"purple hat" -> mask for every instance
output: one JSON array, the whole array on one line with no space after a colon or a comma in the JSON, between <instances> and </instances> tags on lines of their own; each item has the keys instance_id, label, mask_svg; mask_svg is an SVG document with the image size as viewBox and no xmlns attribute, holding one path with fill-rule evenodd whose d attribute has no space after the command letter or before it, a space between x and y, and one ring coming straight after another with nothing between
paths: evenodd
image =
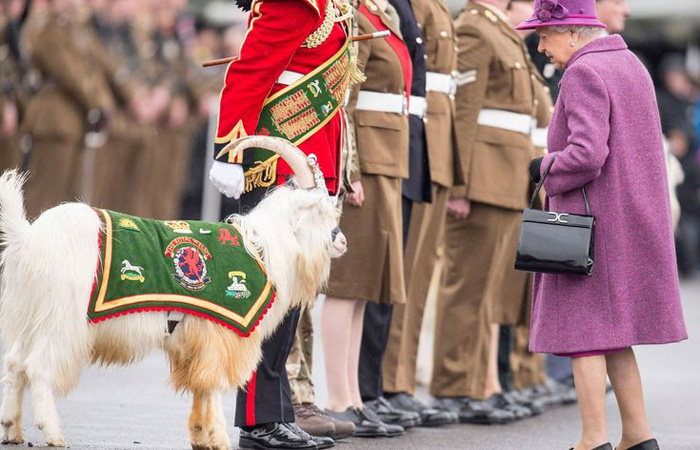
<instances>
[{"instance_id":1,"label":"purple hat","mask_svg":"<svg viewBox=\"0 0 700 450\"><path fill-rule=\"evenodd\" d=\"M568 26L582 26L605 27L605 25L597 20L595 9L595 0L535 0L534 5L534 15L516 27L517 30L530 29L547 26L555 26L559 25Z\"/></svg>"}]
</instances>

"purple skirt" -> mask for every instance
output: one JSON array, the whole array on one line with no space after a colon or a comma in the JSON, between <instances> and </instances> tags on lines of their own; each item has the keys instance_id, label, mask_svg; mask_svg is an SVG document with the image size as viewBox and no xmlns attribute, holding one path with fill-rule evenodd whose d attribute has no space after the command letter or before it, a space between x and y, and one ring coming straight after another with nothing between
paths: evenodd
<instances>
[{"instance_id":1,"label":"purple skirt","mask_svg":"<svg viewBox=\"0 0 700 450\"><path fill-rule=\"evenodd\" d=\"M610 354L618 352L625 350L630 347L621 348L604 350L596 350L583 352L567 353L556 353L555 356L574 358L579 358Z\"/></svg>"}]
</instances>

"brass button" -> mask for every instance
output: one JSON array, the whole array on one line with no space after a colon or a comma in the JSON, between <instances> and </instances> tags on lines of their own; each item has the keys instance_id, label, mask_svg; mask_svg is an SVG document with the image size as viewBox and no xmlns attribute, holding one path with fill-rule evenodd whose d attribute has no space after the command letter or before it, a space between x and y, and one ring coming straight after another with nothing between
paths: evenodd
<instances>
[{"instance_id":1,"label":"brass button","mask_svg":"<svg viewBox=\"0 0 700 450\"><path fill-rule=\"evenodd\" d=\"M534 102L534 106L538 106L539 105L539 101L538 99L534 99L533 104Z\"/></svg>"},{"instance_id":2,"label":"brass button","mask_svg":"<svg viewBox=\"0 0 700 450\"><path fill-rule=\"evenodd\" d=\"M447 37L448 35L447 31L444 30L440 32L440 36L443 37Z\"/></svg>"},{"instance_id":3,"label":"brass button","mask_svg":"<svg viewBox=\"0 0 700 450\"><path fill-rule=\"evenodd\" d=\"M521 69L522 67L521 63L519 62L515 62L514 67L517 69Z\"/></svg>"},{"instance_id":4,"label":"brass button","mask_svg":"<svg viewBox=\"0 0 700 450\"><path fill-rule=\"evenodd\" d=\"M377 11L378 9L378 7L376 5L372 4L370 4L370 9L373 11Z\"/></svg>"},{"instance_id":5,"label":"brass button","mask_svg":"<svg viewBox=\"0 0 700 450\"><path fill-rule=\"evenodd\" d=\"M426 54L424 54L424 59L427 60L428 59L428 55Z\"/></svg>"},{"instance_id":6,"label":"brass button","mask_svg":"<svg viewBox=\"0 0 700 450\"><path fill-rule=\"evenodd\" d=\"M422 44L423 42L422 38L421 37L417 37L416 39L416 43L418 44Z\"/></svg>"},{"instance_id":7,"label":"brass button","mask_svg":"<svg viewBox=\"0 0 700 450\"><path fill-rule=\"evenodd\" d=\"M479 11L477 9L473 9L469 12L474 15L478 14Z\"/></svg>"},{"instance_id":8,"label":"brass button","mask_svg":"<svg viewBox=\"0 0 700 450\"><path fill-rule=\"evenodd\" d=\"M530 77L532 80L535 80L536 78L537 77L533 74L531 74Z\"/></svg>"}]
</instances>

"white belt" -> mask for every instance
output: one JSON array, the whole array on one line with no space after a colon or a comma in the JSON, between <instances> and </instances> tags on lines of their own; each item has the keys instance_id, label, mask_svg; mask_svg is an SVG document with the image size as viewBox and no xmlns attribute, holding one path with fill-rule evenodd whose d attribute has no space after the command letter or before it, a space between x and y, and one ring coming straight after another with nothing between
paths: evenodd
<instances>
[{"instance_id":1,"label":"white belt","mask_svg":"<svg viewBox=\"0 0 700 450\"><path fill-rule=\"evenodd\" d=\"M479 125L502 129L515 132L521 133L529 136L533 127L533 120L532 116L503 110L489 109L482 109L479 114L478 121Z\"/></svg>"},{"instance_id":2,"label":"white belt","mask_svg":"<svg viewBox=\"0 0 700 450\"><path fill-rule=\"evenodd\" d=\"M278 84L289 85L293 84L305 76L305 75L300 73L286 70L285 69L279 77L277 81Z\"/></svg>"},{"instance_id":3,"label":"white belt","mask_svg":"<svg viewBox=\"0 0 700 450\"><path fill-rule=\"evenodd\" d=\"M382 112L395 113L404 115L408 115L408 99L406 95L393 94L389 93L382 93L370 91L360 91L358 97L356 108L358 110L365 110Z\"/></svg>"},{"instance_id":4,"label":"white belt","mask_svg":"<svg viewBox=\"0 0 700 450\"><path fill-rule=\"evenodd\" d=\"M455 95L457 86L455 79L451 75L433 72L427 72L426 77L426 91L439 92L449 95Z\"/></svg>"},{"instance_id":5,"label":"white belt","mask_svg":"<svg viewBox=\"0 0 700 450\"><path fill-rule=\"evenodd\" d=\"M548 128L534 128L532 131L531 138L534 146L539 147L547 147L548 143L547 139L548 135Z\"/></svg>"},{"instance_id":6,"label":"white belt","mask_svg":"<svg viewBox=\"0 0 700 450\"><path fill-rule=\"evenodd\" d=\"M427 102L425 97L410 96L409 109L409 114L414 115L422 119L426 117L427 113Z\"/></svg>"}]
</instances>

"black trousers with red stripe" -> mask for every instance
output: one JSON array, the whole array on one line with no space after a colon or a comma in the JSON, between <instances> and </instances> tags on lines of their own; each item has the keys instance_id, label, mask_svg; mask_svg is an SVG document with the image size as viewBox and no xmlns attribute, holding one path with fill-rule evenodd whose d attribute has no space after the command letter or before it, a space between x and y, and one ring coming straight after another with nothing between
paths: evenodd
<instances>
[{"instance_id":1,"label":"black trousers with red stripe","mask_svg":"<svg viewBox=\"0 0 700 450\"><path fill-rule=\"evenodd\" d=\"M274 422L295 422L291 396L291 391L285 365L293 343L300 314L300 309L292 309L274 334L263 343L262 349L263 353L261 362L245 389L239 389L237 393L235 419L234 425L238 427L257 425Z\"/></svg>"},{"instance_id":2,"label":"black trousers with red stripe","mask_svg":"<svg viewBox=\"0 0 700 450\"><path fill-rule=\"evenodd\" d=\"M285 318L273 335L262 344L262 360L253 376L244 389L239 389L237 394L236 407L235 426L240 427L257 425L274 422L294 422L294 415L291 397L291 391L285 366L287 358L292 347L300 314L299 309L291 309ZM224 217L232 213L241 214L247 213L259 203L266 193L268 189L258 188L247 194L243 195L239 201L224 199L222 213Z\"/></svg>"}]
</instances>

